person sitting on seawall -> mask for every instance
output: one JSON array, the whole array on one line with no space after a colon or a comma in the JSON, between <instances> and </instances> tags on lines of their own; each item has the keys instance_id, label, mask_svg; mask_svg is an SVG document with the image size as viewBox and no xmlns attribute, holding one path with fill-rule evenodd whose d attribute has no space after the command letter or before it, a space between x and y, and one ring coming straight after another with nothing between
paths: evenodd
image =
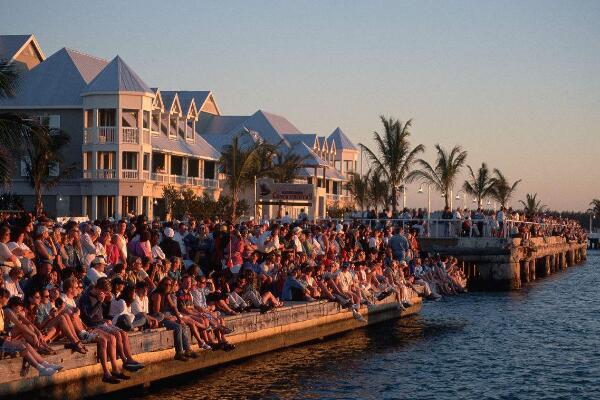
<instances>
[{"instance_id":1,"label":"person sitting on seawall","mask_svg":"<svg viewBox=\"0 0 600 400\"><path fill-rule=\"evenodd\" d=\"M128 335L122 330L111 324L111 322L104 319L102 311L102 304L105 298L111 294L111 282L105 277L98 279L96 284L91 286L84 292L79 300L79 308L81 312L81 319L91 330L98 344L98 355L104 372L102 380L107 383L115 384L121 381L130 379L130 377L123 373L117 361L117 352L124 362L122 367L131 371L136 371L144 367L144 366L133 359L131 352ZM112 372L109 371L107 363L109 358L112 366Z\"/></svg>"},{"instance_id":2,"label":"person sitting on seawall","mask_svg":"<svg viewBox=\"0 0 600 400\"><path fill-rule=\"evenodd\" d=\"M45 361L39 353L22 337L17 337L11 336L10 332L11 328L28 329L23 326L21 321L11 310L15 310L17 314L21 312L23 308L23 300L19 297L11 297L8 291L4 288L0 288L0 352L5 355L9 356L19 354L30 364L37 370L40 376L49 376L53 375L63 368L62 366ZM9 307L6 311L4 307Z\"/></svg>"}]
</instances>

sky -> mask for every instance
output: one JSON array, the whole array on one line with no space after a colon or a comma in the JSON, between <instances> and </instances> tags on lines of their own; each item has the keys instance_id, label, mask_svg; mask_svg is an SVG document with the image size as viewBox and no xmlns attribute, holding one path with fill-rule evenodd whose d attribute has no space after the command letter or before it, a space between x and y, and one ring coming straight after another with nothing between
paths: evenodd
<instances>
[{"instance_id":1,"label":"sky","mask_svg":"<svg viewBox=\"0 0 600 400\"><path fill-rule=\"evenodd\" d=\"M248 115L261 109L285 116L303 132L327 135L339 125L354 142L371 146L373 131L381 131L380 115L413 121L411 143L426 145L425 160L435 161L434 144L449 148L458 143L469 152L467 163L476 169L483 162L502 171L510 180L523 179L512 205L517 206L526 193L537 193L544 204L555 210L586 210L592 198L600 198L600 1L592 1L308 1L104 1L100 2L0 0L0 34L34 33L47 56L65 46L108 59L118 54L151 86L165 89L212 90L223 114ZM406 194L409 207L426 206L426 196L417 194L418 185L410 185ZM434 207L443 203L439 194L431 196Z\"/></svg>"}]
</instances>

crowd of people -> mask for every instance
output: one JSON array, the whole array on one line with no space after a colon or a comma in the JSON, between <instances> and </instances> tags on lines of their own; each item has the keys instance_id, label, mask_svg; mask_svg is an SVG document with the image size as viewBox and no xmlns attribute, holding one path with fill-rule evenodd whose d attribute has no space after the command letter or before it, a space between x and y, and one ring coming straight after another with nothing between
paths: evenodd
<instances>
[{"instance_id":1,"label":"crowd of people","mask_svg":"<svg viewBox=\"0 0 600 400\"><path fill-rule=\"evenodd\" d=\"M358 321L365 321L359 309L393 295L399 309L410 307L415 296L436 300L442 296L466 292L467 280L456 258L427 254L420 250L418 236L424 234L423 224L404 224L380 215L377 220L342 223L331 221L309 222L304 213L298 220L262 221L249 220L234 225L220 220L149 221L143 216L117 221L111 219L79 223L71 220L61 224L45 217L35 218L29 214L1 216L0 224L0 349L4 355L22 354L25 368L32 366L42 375L54 375L62 366L46 362L43 356L54 352L51 344L61 343L74 352L87 353L89 344L97 346L104 382L115 384L131 378L123 370L134 372L145 367L132 354L128 332L163 327L173 332L177 360L184 362L197 357L191 346L195 340L200 351L232 351L236 347L226 340L232 331L223 317L248 312L266 313L283 306L285 301L332 301L349 310ZM552 231L518 231L513 234L557 234L577 237L582 234L579 225L572 223L551 229L561 220L543 220ZM477 211L472 216L457 210L450 220L478 221ZM500 210L507 214L496 216L500 222L519 217L509 210ZM416 219L416 212L405 210L402 217L407 221Z\"/></svg>"},{"instance_id":2,"label":"crowd of people","mask_svg":"<svg viewBox=\"0 0 600 400\"><path fill-rule=\"evenodd\" d=\"M578 221L544 213L526 214L512 208L500 207L498 211L490 210L484 210L481 206L473 210L459 207L453 210L446 206L443 211L427 217L427 211L423 209L410 209L406 208L397 214L393 214L387 210L383 210L379 213L369 209L360 219L382 223L389 220L396 220L405 227L410 227L423 236L447 237L451 236L476 237L508 237L529 239L535 237L559 236L571 241L585 242L588 234Z\"/></svg>"}]
</instances>

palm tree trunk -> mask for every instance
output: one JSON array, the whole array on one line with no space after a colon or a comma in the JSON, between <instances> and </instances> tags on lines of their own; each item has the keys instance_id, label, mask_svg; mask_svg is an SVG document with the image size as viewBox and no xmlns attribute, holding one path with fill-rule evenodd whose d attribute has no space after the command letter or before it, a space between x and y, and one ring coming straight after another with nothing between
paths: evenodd
<instances>
[{"instance_id":1,"label":"palm tree trunk","mask_svg":"<svg viewBox=\"0 0 600 400\"><path fill-rule=\"evenodd\" d=\"M444 198L445 202L445 207L448 208L449 208L449 192L446 190L444 194L445 194Z\"/></svg>"},{"instance_id":2,"label":"palm tree trunk","mask_svg":"<svg viewBox=\"0 0 600 400\"><path fill-rule=\"evenodd\" d=\"M392 212L395 214L397 210L397 190L396 185L392 185L391 195L392 197L391 201L392 205Z\"/></svg>"},{"instance_id":3,"label":"palm tree trunk","mask_svg":"<svg viewBox=\"0 0 600 400\"><path fill-rule=\"evenodd\" d=\"M35 200L35 206L34 215L38 218L43 210L42 194L41 187L40 183L36 183L35 188L35 195L36 199Z\"/></svg>"}]
</instances>

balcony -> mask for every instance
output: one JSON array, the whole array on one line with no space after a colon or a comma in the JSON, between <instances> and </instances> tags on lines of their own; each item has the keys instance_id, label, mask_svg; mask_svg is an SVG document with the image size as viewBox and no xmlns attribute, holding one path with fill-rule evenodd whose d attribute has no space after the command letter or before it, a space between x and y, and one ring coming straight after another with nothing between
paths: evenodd
<instances>
[{"instance_id":1,"label":"balcony","mask_svg":"<svg viewBox=\"0 0 600 400\"><path fill-rule=\"evenodd\" d=\"M123 169L122 172L122 179L131 180L135 180L139 179L139 171L137 170L129 170Z\"/></svg>"},{"instance_id":2,"label":"balcony","mask_svg":"<svg viewBox=\"0 0 600 400\"><path fill-rule=\"evenodd\" d=\"M106 127L102 126L104 127L98 127L98 132L97 143L101 144L112 143L116 143L117 137L117 128L115 127Z\"/></svg>"},{"instance_id":3,"label":"balcony","mask_svg":"<svg viewBox=\"0 0 600 400\"><path fill-rule=\"evenodd\" d=\"M139 139L138 128L132 127L123 127L122 130L122 143L133 144L139 144Z\"/></svg>"},{"instance_id":4,"label":"balcony","mask_svg":"<svg viewBox=\"0 0 600 400\"><path fill-rule=\"evenodd\" d=\"M177 175L172 175L161 173L149 173L149 179L158 182L168 184L175 184L192 186L196 186L206 188L215 189L219 187L219 182L215 179L207 179L196 177L188 177ZM144 172L144 174L148 174L148 172Z\"/></svg>"},{"instance_id":5,"label":"balcony","mask_svg":"<svg viewBox=\"0 0 600 400\"><path fill-rule=\"evenodd\" d=\"M116 170L112 169L98 169L96 170L84 170L83 173L83 179L98 179L103 180L112 179L116 179L117 175Z\"/></svg>"}]
</instances>

